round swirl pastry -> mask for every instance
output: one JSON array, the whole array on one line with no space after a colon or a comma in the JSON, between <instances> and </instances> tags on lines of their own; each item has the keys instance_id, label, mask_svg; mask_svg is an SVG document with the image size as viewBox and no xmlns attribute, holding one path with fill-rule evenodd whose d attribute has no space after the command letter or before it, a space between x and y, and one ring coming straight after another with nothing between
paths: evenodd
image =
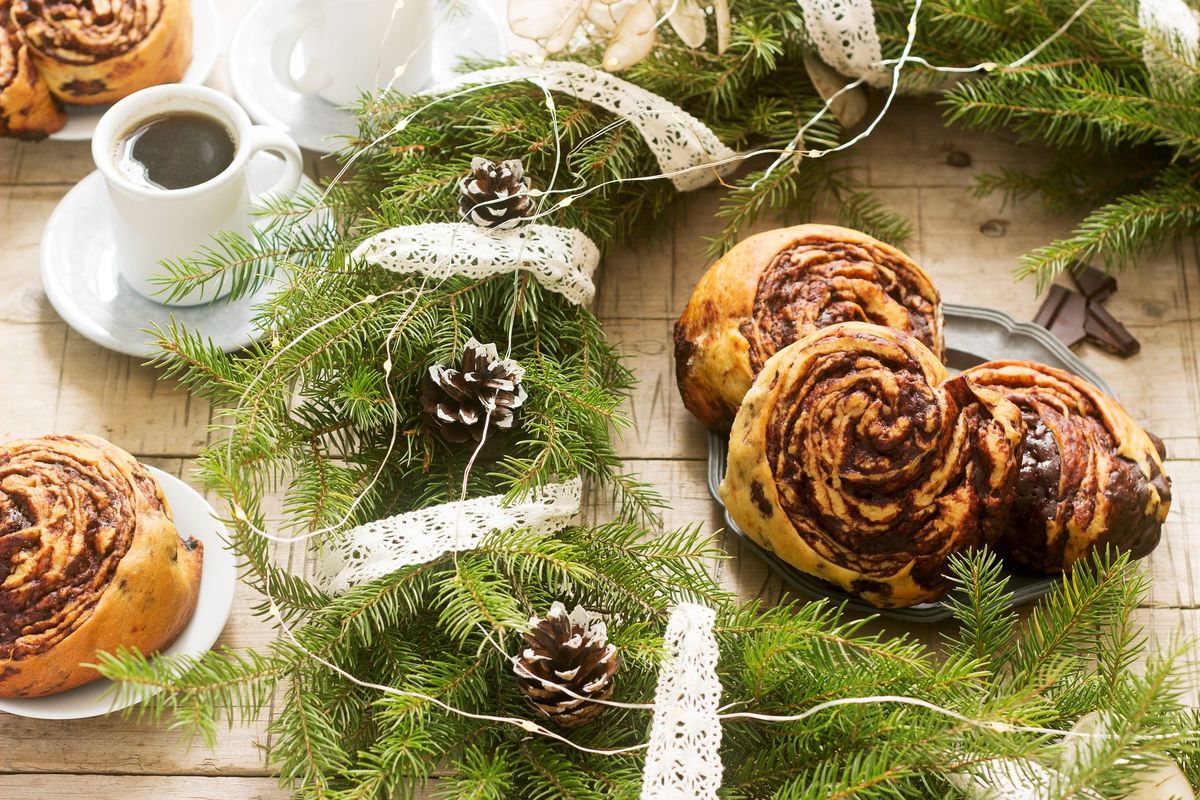
<instances>
[{"instance_id":1,"label":"round swirl pastry","mask_svg":"<svg viewBox=\"0 0 1200 800\"><path fill-rule=\"evenodd\" d=\"M1163 470L1163 444L1144 431L1116 401L1082 378L1045 365L1021 361L995 361L971 368L964 373L972 382L999 391L1020 408L1024 435L1016 491L1010 521L995 546L1005 557L1028 568L1047 573L1064 571L1096 549L1109 546L1129 552L1134 558L1146 555L1156 546L1171 503L1170 482Z\"/></svg>"},{"instance_id":2,"label":"round swirl pastry","mask_svg":"<svg viewBox=\"0 0 1200 800\"><path fill-rule=\"evenodd\" d=\"M676 378L685 406L712 430L727 430L746 391L767 360L779 350L822 327L846 321L870 322L910 333L941 358L944 350L940 296L926 273L902 252L858 231L826 225L803 225L757 234L744 240L711 266L701 279L675 327Z\"/></svg>"},{"instance_id":3,"label":"round swirl pastry","mask_svg":"<svg viewBox=\"0 0 1200 800\"><path fill-rule=\"evenodd\" d=\"M941 362L916 337L881 326L851 322L825 327L776 353L766 364L743 401L731 432L727 472L719 491L732 519L753 539L799 569L833 583L879 607L907 606L940 598L948 591L946 560L954 552L992 542L1006 518L1016 476L1016 451L1020 442L1020 411L999 393L961 377L949 378Z\"/></svg>"},{"instance_id":4,"label":"round swirl pastry","mask_svg":"<svg viewBox=\"0 0 1200 800\"><path fill-rule=\"evenodd\" d=\"M89 436L54 436L0 445L0 697L38 697L65 691L98 678L96 670L81 665L93 661L97 652L132 646L149 653L170 645L185 627L197 605L203 546L196 540L181 541L159 484L132 456L104 440Z\"/></svg>"},{"instance_id":5,"label":"round swirl pastry","mask_svg":"<svg viewBox=\"0 0 1200 800\"><path fill-rule=\"evenodd\" d=\"M26 45L21 41L11 20L9 0L0 0L0 136L10 136L23 139L40 139L62 128L66 121L66 116L35 68Z\"/></svg>"},{"instance_id":6,"label":"round swirl pastry","mask_svg":"<svg viewBox=\"0 0 1200 800\"><path fill-rule=\"evenodd\" d=\"M35 64L53 94L68 104L90 105L111 103L145 87L180 81L192 58L192 21L189 0L13 0L13 16Z\"/></svg>"}]
</instances>

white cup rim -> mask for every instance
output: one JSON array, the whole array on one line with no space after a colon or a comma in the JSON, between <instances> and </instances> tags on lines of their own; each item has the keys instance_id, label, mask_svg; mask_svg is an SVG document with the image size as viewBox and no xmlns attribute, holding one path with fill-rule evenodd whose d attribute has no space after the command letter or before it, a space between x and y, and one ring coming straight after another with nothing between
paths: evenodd
<instances>
[{"instance_id":1,"label":"white cup rim","mask_svg":"<svg viewBox=\"0 0 1200 800\"><path fill-rule=\"evenodd\" d=\"M144 89L123 98L106 111L98 123L92 137L91 149L95 165L112 187L140 197L166 200L187 199L210 191L234 179L242 172L249 155L252 123L244 109L228 96L210 87L179 84L165 84ZM234 156L231 162L222 172L202 183L178 189L161 189L134 183L117 169L115 161L116 145L119 138L128 134L143 121L168 114L177 108L176 99L184 99L209 105L231 128L236 140Z\"/></svg>"}]
</instances>

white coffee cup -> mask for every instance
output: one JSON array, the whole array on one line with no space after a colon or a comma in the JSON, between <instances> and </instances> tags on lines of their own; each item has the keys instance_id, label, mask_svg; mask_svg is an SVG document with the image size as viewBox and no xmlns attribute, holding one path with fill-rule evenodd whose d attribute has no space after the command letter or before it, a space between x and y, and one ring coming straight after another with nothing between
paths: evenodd
<instances>
[{"instance_id":1,"label":"white coffee cup","mask_svg":"<svg viewBox=\"0 0 1200 800\"><path fill-rule=\"evenodd\" d=\"M244 109L228 97L208 87L173 84L144 89L117 102L101 117L92 139L92 157L106 182L111 204L111 218L120 274L133 290L155 302L164 302L163 268L160 262L194 255L201 247L213 245L213 235L225 231L247 234L254 221L252 212L270 195L290 195L298 188L304 167L298 145L282 131L252 124ZM234 147L233 161L218 176L198 185L177 189L164 189L133 182L118 169L119 149L123 140L148 120L174 113L200 113L221 123L232 136ZM283 174L269 190L252 196L247 178L247 166L252 156L261 151L275 152L284 159ZM202 286L173 301L169 305L191 306L209 302L228 293L228 283L219 293L214 286Z\"/></svg>"},{"instance_id":2,"label":"white coffee cup","mask_svg":"<svg viewBox=\"0 0 1200 800\"><path fill-rule=\"evenodd\" d=\"M433 0L296 0L289 7L272 49L271 58L276 80L300 94L316 94L336 105L347 105L358 99L362 91L374 91L389 86L401 92L412 93L426 87L430 80L432 62ZM293 60L301 61L298 75L293 73Z\"/></svg>"}]
</instances>

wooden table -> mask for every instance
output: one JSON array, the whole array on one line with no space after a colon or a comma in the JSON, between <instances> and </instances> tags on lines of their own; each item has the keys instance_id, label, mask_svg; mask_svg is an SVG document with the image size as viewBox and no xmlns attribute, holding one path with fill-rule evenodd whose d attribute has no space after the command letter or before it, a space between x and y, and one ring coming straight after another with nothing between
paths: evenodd
<instances>
[{"instance_id":1,"label":"wooden table","mask_svg":"<svg viewBox=\"0 0 1200 800\"><path fill-rule=\"evenodd\" d=\"M93 168L86 143L21 144L0 139L0 279L5 299L0 316L0 440L57 432L86 431L107 437L144 460L186 478L196 453L208 442L209 407L132 359L102 350L69 329L48 304L38 279L38 242L47 217L66 190ZM987 305L1029 320L1038 306L1031 282L1014 283L1010 273L1018 255L1067 232L1074 218L1047 214L1036 199L1003 209L998 197L975 201L967 190L975 174L1005 166L1031 166L1042 154L999 137L945 130L932 103L903 103L850 158L876 193L911 220L916 234L904 248L930 271L948 302ZM1175 497L1162 544L1144 563L1155 581L1141 618L1159 636L1200 634L1200 546L1191 550L1200 529L1200 248L1192 240L1168 243L1125 278L1108 307L1143 342L1142 354L1124 361L1084 346L1079 355L1111 384L1133 415L1166 440ZM630 354L641 382L629 407L636 425L619 447L631 470L656 484L671 501L667 526L700 523L717 532L721 523L705 486L705 433L684 409L675 390L670 328L706 265L702 239L714 231L718 191L706 189L686 198L668 235L612 255L605 262L596 307L610 335ZM36 721L0 714L0 797L37 799L286 798L266 766L261 745L269 744L268 719L223 733L212 751L174 732L114 717L63 723ZM718 565L723 580L744 595L777 599L783 588L763 564L726 536L732 559ZM249 614L254 594L240 586L233 615L219 643L235 648L262 645L271 632ZM221 0L226 44L243 9L237 0ZM945 156L956 149L972 156L969 168L950 167ZM915 633L933 644L942 628L928 625ZM212 85L227 87L222 62ZM1200 675L1200 656L1188 665L1192 679Z\"/></svg>"}]
</instances>

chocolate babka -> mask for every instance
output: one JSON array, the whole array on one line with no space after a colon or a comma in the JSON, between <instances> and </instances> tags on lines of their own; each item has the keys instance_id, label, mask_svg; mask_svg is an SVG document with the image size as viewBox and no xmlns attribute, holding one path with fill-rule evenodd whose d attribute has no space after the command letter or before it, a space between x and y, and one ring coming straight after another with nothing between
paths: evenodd
<instances>
[{"instance_id":1,"label":"chocolate babka","mask_svg":"<svg viewBox=\"0 0 1200 800\"><path fill-rule=\"evenodd\" d=\"M863 233L828 225L800 225L750 236L713 264L701 279L675 327L676 377L685 406L711 430L727 430L747 389L768 359L782 348L822 327L846 321L870 322L912 334L939 358L944 354L941 300L928 275L904 253Z\"/></svg>"},{"instance_id":2,"label":"chocolate babka","mask_svg":"<svg viewBox=\"0 0 1200 800\"><path fill-rule=\"evenodd\" d=\"M196 539L181 540L159 483L131 455L100 438L88 436L52 436L0 445L0 697L39 697L64 691L97 679L99 673L83 664L94 663L97 651L113 651L122 646L150 653L169 646L185 628L196 607L202 566L203 547Z\"/></svg>"},{"instance_id":3,"label":"chocolate babka","mask_svg":"<svg viewBox=\"0 0 1200 800\"><path fill-rule=\"evenodd\" d=\"M885 327L852 321L825 327L778 351L767 362L742 402L731 432L726 475L719 491L733 521L758 543L800 569L880 607L906 606L942 598L949 590L947 560L955 552L995 541L1014 497L1021 429L1021 411L1000 392L962 376L951 378L935 354L913 335Z\"/></svg>"},{"instance_id":4,"label":"chocolate babka","mask_svg":"<svg viewBox=\"0 0 1200 800\"><path fill-rule=\"evenodd\" d=\"M999 391L1021 410L1023 438L1015 494L1009 519L995 547L1004 557L1024 567L1044 573L1062 572L1097 549L1110 548L1127 551L1135 558L1147 555L1157 544L1171 501L1170 482L1163 470L1163 444L1146 433L1115 400L1081 377L1045 365L1024 361L994 361L969 369L963 374L975 384Z\"/></svg>"},{"instance_id":5,"label":"chocolate babka","mask_svg":"<svg viewBox=\"0 0 1200 800\"><path fill-rule=\"evenodd\" d=\"M109 104L145 87L181 81L192 58L192 24L190 0L12 0L12 16L34 64L52 93L65 103L83 105Z\"/></svg>"},{"instance_id":6,"label":"chocolate babka","mask_svg":"<svg viewBox=\"0 0 1200 800\"><path fill-rule=\"evenodd\" d=\"M11 17L11 3L7 0L0 0L0 135L32 140L41 139L61 129L66 121L66 115L33 64L28 48L20 38Z\"/></svg>"}]
</instances>

